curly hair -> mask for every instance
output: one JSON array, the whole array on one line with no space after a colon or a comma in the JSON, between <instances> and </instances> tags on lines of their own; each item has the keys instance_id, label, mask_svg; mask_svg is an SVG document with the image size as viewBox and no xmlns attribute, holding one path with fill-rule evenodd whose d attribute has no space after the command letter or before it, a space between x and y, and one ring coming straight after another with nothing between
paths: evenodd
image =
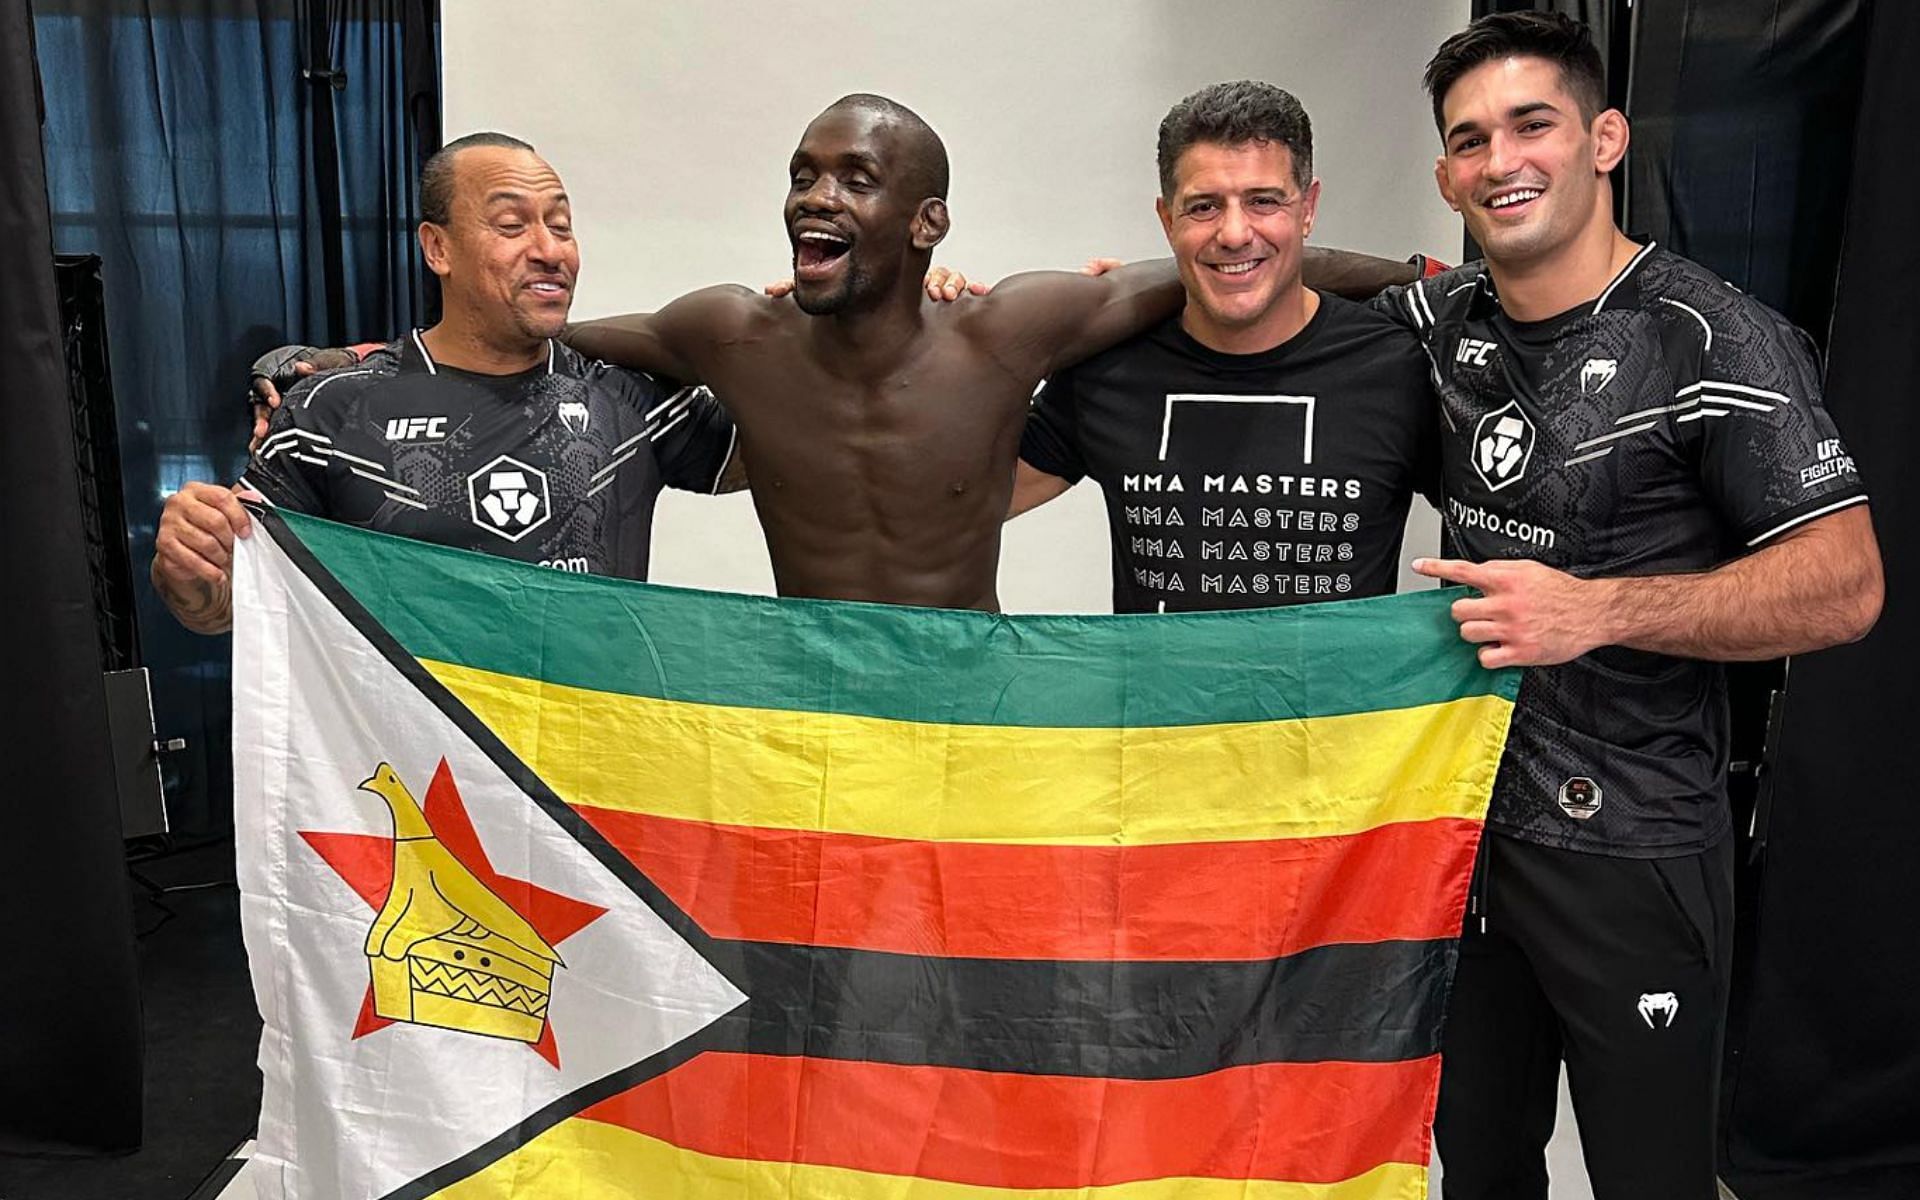
<instances>
[{"instance_id":1,"label":"curly hair","mask_svg":"<svg viewBox=\"0 0 1920 1200\"><path fill-rule=\"evenodd\" d=\"M1174 105L1159 124L1157 158L1162 196L1173 198L1175 168L1181 155L1198 143L1237 147L1254 141L1283 145L1290 151L1296 184L1304 191L1312 179L1312 138L1310 118L1294 95L1266 82L1243 80L1214 84L1196 91Z\"/></svg>"}]
</instances>

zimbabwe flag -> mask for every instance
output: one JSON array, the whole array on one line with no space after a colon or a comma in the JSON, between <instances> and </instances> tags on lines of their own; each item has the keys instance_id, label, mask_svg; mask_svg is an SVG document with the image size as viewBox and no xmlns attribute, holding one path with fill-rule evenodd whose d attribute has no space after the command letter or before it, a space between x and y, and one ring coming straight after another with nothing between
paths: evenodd
<instances>
[{"instance_id":1,"label":"zimbabwe flag","mask_svg":"<svg viewBox=\"0 0 1920 1200\"><path fill-rule=\"evenodd\" d=\"M1407 1200L1425 1195L1441 1023L1470 871L1518 677L1483 671L1447 616L1448 592L1297 608L1154 617L1023 617L709 594L563 574L276 513L265 516L236 563L236 785L246 931L261 1011L266 1089L253 1182L262 1197L782 1197L1141 1200Z\"/></svg>"}]
</instances>

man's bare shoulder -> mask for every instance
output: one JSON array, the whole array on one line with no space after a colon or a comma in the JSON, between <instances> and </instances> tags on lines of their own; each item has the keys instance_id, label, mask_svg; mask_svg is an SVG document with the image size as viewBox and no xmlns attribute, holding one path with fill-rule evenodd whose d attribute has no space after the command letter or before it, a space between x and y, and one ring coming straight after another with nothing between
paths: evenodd
<instances>
[{"instance_id":1,"label":"man's bare shoulder","mask_svg":"<svg viewBox=\"0 0 1920 1200\"><path fill-rule=\"evenodd\" d=\"M1073 272L1050 270L1038 270L1013 274L996 283L988 294L934 306L951 311L957 328L970 336L1003 337L1022 328L1030 328L1035 320L1053 311L1059 305L1088 297L1099 292L1098 280Z\"/></svg>"},{"instance_id":2,"label":"man's bare shoulder","mask_svg":"<svg viewBox=\"0 0 1920 1200\"><path fill-rule=\"evenodd\" d=\"M1060 270L1034 270L1013 274L996 283L990 293L979 299L990 304L994 302L1013 307L1053 302L1061 297L1079 294L1097 294L1105 289L1099 278L1077 272Z\"/></svg>"},{"instance_id":3,"label":"man's bare shoulder","mask_svg":"<svg viewBox=\"0 0 1920 1200\"><path fill-rule=\"evenodd\" d=\"M661 316L674 322L694 325L719 338L738 336L779 317L781 307L792 308L791 302L772 299L760 291L738 284L719 284L699 289L681 296L661 310Z\"/></svg>"}]
</instances>

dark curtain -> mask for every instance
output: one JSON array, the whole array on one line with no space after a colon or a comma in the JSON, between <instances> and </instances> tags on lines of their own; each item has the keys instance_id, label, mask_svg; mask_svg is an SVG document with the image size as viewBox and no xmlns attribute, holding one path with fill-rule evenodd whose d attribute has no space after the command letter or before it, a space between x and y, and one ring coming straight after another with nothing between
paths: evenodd
<instances>
[{"instance_id":1,"label":"dark curtain","mask_svg":"<svg viewBox=\"0 0 1920 1200\"><path fill-rule=\"evenodd\" d=\"M1633 230L1696 260L1781 312L1824 345L1832 307L1867 28L1865 0L1669 0L1636 8L1629 106L1633 143L1627 166L1627 208Z\"/></svg>"},{"instance_id":2,"label":"dark curtain","mask_svg":"<svg viewBox=\"0 0 1920 1200\"><path fill-rule=\"evenodd\" d=\"M1690 0L1636 9L1629 105L1634 141L1628 164L1627 209L1633 229L1708 267L1778 310L1826 345L1848 192L1868 24L1865 0L1790 0L1758 6L1736 0ZM1791 952L1763 945L1765 897L1776 869L1778 792L1768 777L1736 769L1731 788L1737 827L1747 832L1736 874L1736 948L1724 1060L1722 1145L1734 1136L1733 1106L1747 1071L1766 1072L1792 1052L1792 1035L1757 1036L1750 1015L1763 958ZM1729 668L1737 763L1772 761L1792 748L1778 722L1795 694L1784 663L1736 664ZM1795 669L1817 669L1827 656L1816 654ZM1859 435L1841 414L1840 431L1854 442Z\"/></svg>"},{"instance_id":3,"label":"dark curtain","mask_svg":"<svg viewBox=\"0 0 1920 1200\"><path fill-rule=\"evenodd\" d=\"M1920 177L1912 156L1912 115L1920 109L1920 6L1883 0L1873 6L1852 165L1825 181L1836 189L1850 179L1831 335L1828 402L1868 484L1887 573L1887 605L1877 628L1864 642L1794 661L1773 777L1772 829L1761 884L1741 1037L1747 1049L1731 1083L1725 1174L1743 1200L1909 1200L1920 1195L1920 959L1913 954L1920 916L1920 812L1903 786L1920 700L1920 561L1910 549L1920 537L1920 488L1906 472L1920 449L1920 347L1907 318L1906 298L1920 272L1920 230L1914 224L1913 199Z\"/></svg>"},{"instance_id":4,"label":"dark curtain","mask_svg":"<svg viewBox=\"0 0 1920 1200\"><path fill-rule=\"evenodd\" d=\"M327 4L274 0L159 0L113 3L37 2L33 7L46 95L45 145L55 244L60 251L102 256L114 390L121 434L127 532L136 569L139 639L152 672L156 718L163 735L186 737L188 749L165 759L175 833L219 835L231 826L228 641L188 634L172 622L145 579L161 502L185 480L231 480L245 458L245 367L258 353L289 340L333 344L381 336L425 317L426 277L413 242L418 165L438 144L437 5L430 0L364 0Z\"/></svg>"},{"instance_id":5,"label":"dark curtain","mask_svg":"<svg viewBox=\"0 0 1920 1200\"><path fill-rule=\"evenodd\" d=\"M141 1132L140 1023L128 896L123 880L118 811L91 583L85 556L73 430L69 415L40 137L39 101L29 16L24 0L0 0L0 360L8 364L0 400L0 477L6 480L7 513L0 534L0 678L6 681L0 715L5 731L6 781L0 795L0 904L9 935L0 987L0 1151L73 1152L132 1148Z\"/></svg>"}]
</instances>

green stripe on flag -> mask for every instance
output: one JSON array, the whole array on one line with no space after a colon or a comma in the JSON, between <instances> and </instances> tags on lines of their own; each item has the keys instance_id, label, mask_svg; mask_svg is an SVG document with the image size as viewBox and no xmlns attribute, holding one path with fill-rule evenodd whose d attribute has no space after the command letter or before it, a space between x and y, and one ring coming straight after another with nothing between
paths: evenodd
<instances>
[{"instance_id":1,"label":"green stripe on flag","mask_svg":"<svg viewBox=\"0 0 1920 1200\"><path fill-rule=\"evenodd\" d=\"M376 533L283 511L279 514L325 568L415 657L600 691L696 703L823 712L945 724L1109 728L1268 721L1403 708L1489 694L1514 699L1520 672L1484 670L1447 613L1459 589L1296 607L1168 616L1022 616L712 593L572 574Z\"/></svg>"}]
</instances>

